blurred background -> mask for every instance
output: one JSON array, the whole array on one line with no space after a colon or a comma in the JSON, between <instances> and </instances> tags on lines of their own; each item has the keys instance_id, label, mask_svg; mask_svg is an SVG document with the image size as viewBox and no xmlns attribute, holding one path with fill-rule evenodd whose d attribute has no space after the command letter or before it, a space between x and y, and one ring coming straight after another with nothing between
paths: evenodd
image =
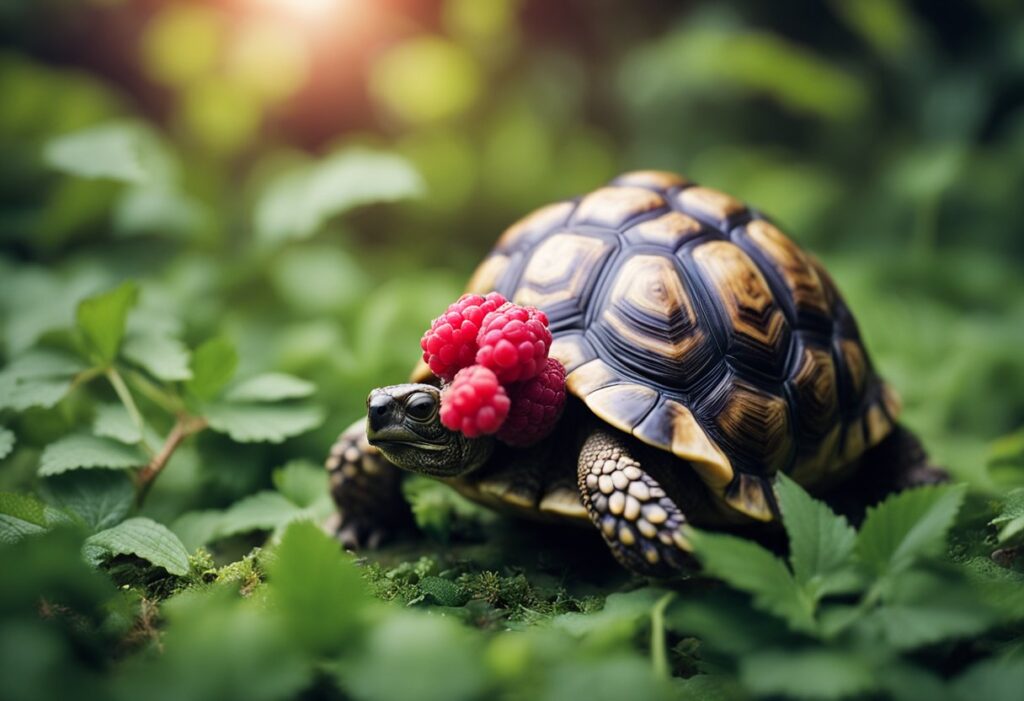
<instances>
[{"instance_id":1,"label":"blurred background","mask_svg":"<svg viewBox=\"0 0 1024 701\"><path fill-rule=\"evenodd\" d=\"M536 206L592 189L626 168L666 168L741 197L773 215L797 241L823 257L855 311L876 362L905 398L907 420L959 476L983 486L988 445L1024 423L1024 25L1022 6L1010 0L940 3L867 0L780 3L571 0L3 0L0 5L0 305L4 360L17 355L55 325L66 325L79 298L130 277L142 281L142 306L153 319L174 320L189 347L220 331L236 340L244 368L277 368L315 381L329 418L322 428L280 447L218 449L215 437L199 446L205 457L165 474L151 503L173 515L187 507L227 501L267 481L270 468L297 454L319 461L337 431L358 415L368 388L403 378L416 358L421 330L460 290L470 271L504 227ZM29 413L17 430L21 453L43 445L78 421L73 401ZM5 486L30 480L37 462L16 452L0 478Z\"/></svg>"}]
</instances>

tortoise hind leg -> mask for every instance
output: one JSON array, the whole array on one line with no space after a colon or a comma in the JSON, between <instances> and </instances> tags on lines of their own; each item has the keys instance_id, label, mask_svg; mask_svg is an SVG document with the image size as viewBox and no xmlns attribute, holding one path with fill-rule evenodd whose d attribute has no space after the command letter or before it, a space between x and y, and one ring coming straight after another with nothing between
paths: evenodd
<instances>
[{"instance_id":1,"label":"tortoise hind leg","mask_svg":"<svg viewBox=\"0 0 1024 701\"><path fill-rule=\"evenodd\" d=\"M366 548L374 549L396 533L412 525L410 509L401 492L402 472L386 460L379 451L368 443L365 433L365 420L358 420L340 435L332 447L326 462L331 494L339 510L324 527L337 538L346 549L355 550Z\"/></svg>"},{"instance_id":2,"label":"tortoise hind leg","mask_svg":"<svg viewBox=\"0 0 1024 701\"><path fill-rule=\"evenodd\" d=\"M580 452L578 464L578 481L583 503L593 523L597 526L616 559L629 570L645 576L666 577L677 573L691 565L688 555L690 547L680 530L687 520L675 502L667 496L659 482L647 472L632 453L628 444L623 438L606 429L596 428L587 437Z\"/></svg>"}]
</instances>

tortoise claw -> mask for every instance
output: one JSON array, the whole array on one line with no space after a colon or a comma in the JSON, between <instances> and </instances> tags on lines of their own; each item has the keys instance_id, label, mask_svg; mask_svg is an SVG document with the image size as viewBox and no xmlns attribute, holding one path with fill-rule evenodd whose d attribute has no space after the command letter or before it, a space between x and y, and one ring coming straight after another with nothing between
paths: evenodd
<instances>
[{"instance_id":1,"label":"tortoise claw","mask_svg":"<svg viewBox=\"0 0 1024 701\"><path fill-rule=\"evenodd\" d=\"M377 550L391 535L387 529L381 527L377 524L373 524L362 521L342 519L334 534L336 538L347 551Z\"/></svg>"}]
</instances>

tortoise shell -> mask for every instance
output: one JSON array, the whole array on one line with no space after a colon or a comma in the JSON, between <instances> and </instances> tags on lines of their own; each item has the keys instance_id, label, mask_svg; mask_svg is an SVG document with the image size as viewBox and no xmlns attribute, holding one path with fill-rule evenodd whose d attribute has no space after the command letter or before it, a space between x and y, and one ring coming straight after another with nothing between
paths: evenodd
<instances>
[{"instance_id":1,"label":"tortoise shell","mask_svg":"<svg viewBox=\"0 0 1024 701\"><path fill-rule=\"evenodd\" d=\"M772 476L783 471L808 487L831 481L892 430L899 410L898 399L876 375L852 315L825 269L763 216L734 197L666 172L630 172L585 196L543 207L508 228L472 276L466 291L484 293L495 290L517 303L538 307L547 313L554 339L551 353L566 366L568 390L604 421L648 444L669 451L691 465L714 494L742 513L759 520L773 519Z\"/></svg>"}]
</instances>

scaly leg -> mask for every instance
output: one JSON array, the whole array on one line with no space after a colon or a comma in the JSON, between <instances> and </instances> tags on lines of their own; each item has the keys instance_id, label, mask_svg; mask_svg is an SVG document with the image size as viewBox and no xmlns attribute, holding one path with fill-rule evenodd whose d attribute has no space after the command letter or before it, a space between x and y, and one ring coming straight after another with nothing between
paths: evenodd
<instances>
[{"instance_id":1,"label":"scaly leg","mask_svg":"<svg viewBox=\"0 0 1024 701\"><path fill-rule=\"evenodd\" d=\"M365 432L365 419L360 419L341 434L333 446L326 461L331 493L339 511L328 522L327 527L346 549L356 550L365 548L374 549L396 532L411 525L411 512L401 492L402 472L386 460L377 449L368 443Z\"/></svg>"},{"instance_id":2,"label":"scaly leg","mask_svg":"<svg viewBox=\"0 0 1024 701\"><path fill-rule=\"evenodd\" d=\"M688 555L690 546L680 531L687 518L653 476L646 471L631 453L629 444L624 438L604 428L596 428L587 437L580 452L578 466L578 482L584 506L616 558L626 568L644 576L665 577L673 575L693 564Z\"/></svg>"}]
</instances>

